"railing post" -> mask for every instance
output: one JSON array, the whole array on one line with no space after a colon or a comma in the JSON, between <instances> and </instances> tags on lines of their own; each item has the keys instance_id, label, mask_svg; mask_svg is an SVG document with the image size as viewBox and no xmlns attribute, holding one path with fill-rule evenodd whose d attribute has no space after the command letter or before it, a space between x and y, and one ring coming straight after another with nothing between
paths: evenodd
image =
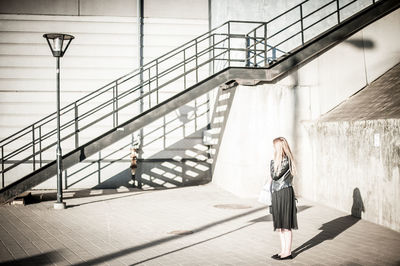
<instances>
[{"instance_id":1,"label":"railing post","mask_svg":"<svg viewBox=\"0 0 400 266\"><path fill-rule=\"evenodd\" d=\"M115 82L115 86L113 86L113 127L117 127L118 125L118 105L117 101L118 97L118 84L116 80Z\"/></svg>"},{"instance_id":2,"label":"railing post","mask_svg":"<svg viewBox=\"0 0 400 266\"><path fill-rule=\"evenodd\" d=\"M267 40L267 23L265 23L264 26L264 40L265 44L264 49L264 66L267 66L268 62L268 58L267 55L268 51Z\"/></svg>"},{"instance_id":3,"label":"railing post","mask_svg":"<svg viewBox=\"0 0 400 266\"><path fill-rule=\"evenodd\" d=\"M337 8L337 14L338 20L338 24L340 24L340 11L339 2L340 1L336 0Z\"/></svg>"},{"instance_id":4,"label":"railing post","mask_svg":"<svg viewBox=\"0 0 400 266\"><path fill-rule=\"evenodd\" d=\"M196 98L194 102L195 106L194 110L195 122L194 120L195 126L195 130L196 132L198 128L197 125L197 100Z\"/></svg>"},{"instance_id":5,"label":"railing post","mask_svg":"<svg viewBox=\"0 0 400 266\"><path fill-rule=\"evenodd\" d=\"M101 182L101 151L99 151L99 155L97 163L98 167L98 184L102 183Z\"/></svg>"},{"instance_id":6,"label":"railing post","mask_svg":"<svg viewBox=\"0 0 400 266\"><path fill-rule=\"evenodd\" d=\"M42 144L41 140L42 136L41 131L41 126L39 126L39 149L40 153L39 154L39 158L40 162L39 163L40 167L42 167Z\"/></svg>"},{"instance_id":7,"label":"railing post","mask_svg":"<svg viewBox=\"0 0 400 266\"><path fill-rule=\"evenodd\" d=\"M231 48L229 47L231 46L230 43L230 22L228 22L228 66L230 67L231 58L230 51Z\"/></svg>"},{"instance_id":8,"label":"railing post","mask_svg":"<svg viewBox=\"0 0 400 266\"><path fill-rule=\"evenodd\" d=\"M245 63L246 65L244 66L249 67L250 65L250 39L248 35L247 34L245 38L246 40L246 63Z\"/></svg>"},{"instance_id":9,"label":"railing post","mask_svg":"<svg viewBox=\"0 0 400 266\"><path fill-rule=\"evenodd\" d=\"M159 92L158 85L159 87L158 80L158 59L156 59L156 65L155 63L156 71L156 104L160 103L159 102Z\"/></svg>"},{"instance_id":10,"label":"railing post","mask_svg":"<svg viewBox=\"0 0 400 266\"><path fill-rule=\"evenodd\" d=\"M304 30L303 21L303 13L302 4L300 4L300 17L301 27L301 31L302 43L304 46L304 33L303 28Z\"/></svg>"},{"instance_id":11,"label":"railing post","mask_svg":"<svg viewBox=\"0 0 400 266\"><path fill-rule=\"evenodd\" d=\"M65 179L64 180L64 189L68 189L68 180L67 182L68 176L67 169L65 169L64 172Z\"/></svg>"},{"instance_id":12,"label":"railing post","mask_svg":"<svg viewBox=\"0 0 400 266\"><path fill-rule=\"evenodd\" d=\"M36 164L35 155L35 128L33 123L32 128L32 143L33 159L33 171L37 170L36 169L35 164Z\"/></svg>"},{"instance_id":13,"label":"railing post","mask_svg":"<svg viewBox=\"0 0 400 266\"><path fill-rule=\"evenodd\" d=\"M196 71L196 83L198 83L198 43L196 38L195 41L195 55Z\"/></svg>"},{"instance_id":14,"label":"railing post","mask_svg":"<svg viewBox=\"0 0 400 266\"><path fill-rule=\"evenodd\" d=\"M212 64L212 72L214 75L215 71L215 36L213 33L212 38L212 59L213 57Z\"/></svg>"},{"instance_id":15,"label":"railing post","mask_svg":"<svg viewBox=\"0 0 400 266\"><path fill-rule=\"evenodd\" d=\"M166 134L167 136L166 131L166 118L164 114L163 119L163 148L166 149Z\"/></svg>"},{"instance_id":16,"label":"railing post","mask_svg":"<svg viewBox=\"0 0 400 266\"><path fill-rule=\"evenodd\" d=\"M275 60L276 60L276 49L277 51L276 47L273 47L272 50L272 59Z\"/></svg>"},{"instance_id":17,"label":"railing post","mask_svg":"<svg viewBox=\"0 0 400 266\"><path fill-rule=\"evenodd\" d=\"M257 67L257 48L256 50L257 46L257 41L256 34L256 30L254 30L254 35L253 33L254 41L254 49L253 47L254 51L254 67Z\"/></svg>"},{"instance_id":18,"label":"railing post","mask_svg":"<svg viewBox=\"0 0 400 266\"><path fill-rule=\"evenodd\" d=\"M112 94L113 92L112 98L113 110L113 114L112 112L113 116L112 116L113 118L113 125L114 129L116 126L115 111L116 111L115 108L115 86L113 86L112 89Z\"/></svg>"},{"instance_id":19,"label":"railing post","mask_svg":"<svg viewBox=\"0 0 400 266\"><path fill-rule=\"evenodd\" d=\"M149 67L148 70L148 89L149 93L148 98L149 96L149 110L151 107L151 67Z\"/></svg>"},{"instance_id":20,"label":"railing post","mask_svg":"<svg viewBox=\"0 0 400 266\"><path fill-rule=\"evenodd\" d=\"M186 47L183 51L183 55L184 65L183 63L184 71L184 89L186 89Z\"/></svg>"},{"instance_id":21,"label":"railing post","mask_svg":"<svg viewBox=\"0 0 400 266\"><path fill-rule=\"evenodd\" d=\"M4 162L4 146L1 146L1 161L2 173L1 178L2 176L2 188L4 188L4 187L5 179L4 181L5 176L4 169L5 171Z\"/></svg>"},{"instance_id":22,"label":"railing post","mask_svg":"<svg viewBox=\"0 0 400 266\"><path fill-rule=\"evenodd\" d=\"M115 84L115 121L117 127L119 123L118 120L118 82L116 79Z\"/></svg>"},{"instance_id":23,"label":"railing post","mask_svg":"<svg viewBox=\"0 0 400 266\"><path fill-rule=\"evenodd\" d=\"M79 133L78 116L79 118L78 113L78 106L76 101L74 104L74 116L75 132L75 148L78 148L79 146Z\"/></svg>"}]
</instances>

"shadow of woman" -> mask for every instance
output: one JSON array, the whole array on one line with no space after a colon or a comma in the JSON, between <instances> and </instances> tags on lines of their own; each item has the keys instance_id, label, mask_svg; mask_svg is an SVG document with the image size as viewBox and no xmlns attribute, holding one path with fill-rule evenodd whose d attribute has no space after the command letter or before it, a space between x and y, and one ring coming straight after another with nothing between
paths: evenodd
<instances>
[{"instance_id":1,"label":"shadow of woman","mask_svg":"<svg viewBox=\"0 0 400 266\"><path fill-rule=\"evenodd\" d=\"M301 253L318 245L327 240L331 240L352 226L360 220L359 218L356 218L350 215L337 218L329 222L325 223L318 229L323 231L292 251L292 256L294 257Z\"/></svg>"}]
</instances>

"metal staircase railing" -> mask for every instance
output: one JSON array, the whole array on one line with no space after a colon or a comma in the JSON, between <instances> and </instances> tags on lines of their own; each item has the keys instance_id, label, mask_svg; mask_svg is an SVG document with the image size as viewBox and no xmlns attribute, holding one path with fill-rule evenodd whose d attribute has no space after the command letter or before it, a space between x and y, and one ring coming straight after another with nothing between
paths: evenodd
<instances>
[{"instance_id":1,"label":"metal staircase railing","mask_svg":"<svg viewBox=\"0 0 400 266\"><path fill-rule=\"evenodd\" d=\"M237 21L229 21L165 54L140 68L112 82L61 109L61 135L62 143L68 143L74 149L94 138L93 129L99 135L118 126L130 118L155 106L216 73L229 67L269 67L295 50L311 41L315 37L354 14L374 4L375 0L356 6L357 0L350 1L334 0L321 4L321 1L306 0L267 22ZM12 135L0 141L1 163L1 184L2 188L55 160L55 156L49 149L56 146L56 112L32 124Z\"/></svg>"}]
</instances>

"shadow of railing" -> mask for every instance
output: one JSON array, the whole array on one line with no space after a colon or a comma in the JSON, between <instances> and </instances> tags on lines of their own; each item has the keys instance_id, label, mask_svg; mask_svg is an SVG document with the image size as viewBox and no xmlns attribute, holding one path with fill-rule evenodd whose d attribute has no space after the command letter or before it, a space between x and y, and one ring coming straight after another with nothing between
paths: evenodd
<instances>
[{"instance_id":1,"label":"shadow of railing","mask_svg":"<svg viewBox=\"0 0 400 266\"><path fill-rule=\"evenodd\" d=\"M129 254L145 249L153 247L164 243L182 238L188 236L185 234L180 235L176 235L162 238L139 245L121 250L116 252L112 253L87 261L86 263L91 264L96 264L101 263ZM219 238L238 231L251 226L255 224L260 221L267 220L269 221L272 220L272 215L268 213L267 218L261 217L254 219L239 227L235 229L217 235L184 247L177 249L164 253L148 258L138 262L135 262L131 265L136 265L150 261L173 253ZM250 215L259 211L263 210L265 211L267 207L261 207L239 214L214 222L205 225L191 230L192 234L199 233L208 229L227 222ZM299 212L307 209L313 206L299 206L298 209ZM79 263L74 266L80 266L85 264Z\"/></svg>"},{"instance_id":2,"label":"shadow of railing","mask_svg":"<svg viewBox=\"0 0 400 266\"><path fill-rule=\"evenodd\" d=\"M97 184L91 187L95 189L115 189L123 187L128 189L134 187L130 168L130 148L139 138L142 142L142 158L138 158L138 166L135 177L143 189L182 187L207 183L211 180L211 162L209 158L209 147L202 144L203 134L209 124L209 97L200 97L185 105L180 107L171 113L152 123L144 128L142 139L136 131L129 137L112 145L107 154L103 150L97 154L98 159L88 158L80 166L76 166L64 171L65 181L64 188L78 187L91 178L97 178Z\"/></svg>"}]
</instances>

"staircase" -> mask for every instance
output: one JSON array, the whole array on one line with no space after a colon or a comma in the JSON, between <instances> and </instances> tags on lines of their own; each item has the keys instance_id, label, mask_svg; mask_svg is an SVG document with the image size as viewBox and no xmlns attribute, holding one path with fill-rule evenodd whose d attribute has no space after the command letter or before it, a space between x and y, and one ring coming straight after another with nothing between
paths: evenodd
<instances>
[{"instance_id":1,"label":"staircase","mask_svg":"<svg viewBox=\"0 0 400 266\"><path fill-rule=\"evenodd\" d=\"M335 0L324 3L315 8L315 1L306 0L267 22L237 21L229 21L158 58L138 69L110 83L61 109L61 133L62 143L69 142L74 144L74 148L62 156L63 170L71 167L183 105L219 86L235 82L239 84L254 85L260 82L272 82L297 66L314 58L374 21L395 10L400 6L400 1L396 0L371 1L362 5L357 1L343 1ZM57 172L55 159L46 159L47 154L52 153L56 143L56 112L46 117L8 137L0 142L1 156L1 179L0 202L4 202L54 176ZM82 137L100 123L104 129L83 144ZM170 88L180 88L179 92L169 95Z\"/></svg>"}]
</instances>

